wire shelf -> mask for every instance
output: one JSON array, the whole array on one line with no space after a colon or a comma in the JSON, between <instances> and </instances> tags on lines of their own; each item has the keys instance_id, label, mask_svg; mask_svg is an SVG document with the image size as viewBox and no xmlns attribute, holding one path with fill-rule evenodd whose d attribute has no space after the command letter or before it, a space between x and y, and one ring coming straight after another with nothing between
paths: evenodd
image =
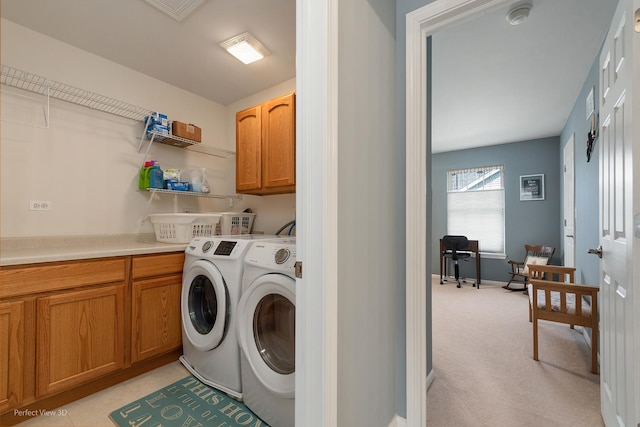
<instances>
[{"instance_id":1,"label":"wire shelf","mask_svg":"<svg viewBox=\"0 0 640 427\"><path fill-rule=\"evenodd\" d=\"M151 115L152 111L132 104L62 83L50 80L44 77L5 65L0 65L0 84L32 92L47 97L47 105L45 113L45 119L48 128L48 99L53 98L129 119L142 122ZM235 152L210 146L202 146L198 142L172 135L164 136L155 132L147 132L143 129L138 149L140 151L144 138L149 140L146 157L153 142L157 142L184 148L189 147L194 152L224 158L235 156Z\"/></svg>"},{"instance_id":2,"label":"wire shelf","mask_svg":"<svg viewBox=\"0 0 640 427\"><path fill-rule=\"evenodd\" d=\"M184 196L190 196L197 197L210 198L235 200L239 200L243 197L240 195L225 195L206 193L197 192L189 191L182 191L162 189L150 188L146 188L145 191L149 191L153 194L157 193L162 194L168 194Z\"/></svg>"},{"instance_id":3,"label":"wire shelf","mask_svg":"<svg viewBox=\"0 0 640 427\"><path fill-rule=\"evenodd\" d=\"M1 65L1 79L0 83L60 100L76 104L122 117L138 121L143 121L145 116L149 115L152 111L147 109L92 92L48 79L10 66Z\"/></svg>"}]
</instances>

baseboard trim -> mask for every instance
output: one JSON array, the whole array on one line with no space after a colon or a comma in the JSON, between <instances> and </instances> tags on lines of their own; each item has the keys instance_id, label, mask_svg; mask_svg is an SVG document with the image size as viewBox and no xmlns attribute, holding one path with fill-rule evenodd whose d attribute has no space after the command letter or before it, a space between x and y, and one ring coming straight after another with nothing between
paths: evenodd
<instances>
[{"instance_id":1,"label":"baseboard trim","mask_svg":"<svg viewBox=\"0 0 640 427\"><path fill-rule=\"evenodd\" d=\"M406 427L406 419L396 414L394 416L388 425L388 427Z\"/></svg>"},{"instance_id":2,"label":"baseboard trim","mask_svg":"<svg viewBox=\"0 0 640 427\"><path fill-rule=\"evenodd\" d=\"M485 279L481 278L481 286L487 284L485 285L499 286L503 286L508 282ZM433 273L432 274L432 279L440 280L439 279L439 274ZM473 277L469 277L471 278L465 278L468 279L473 279Z\"/></svg>"},{"instance_id":3,"label":"baseboard trim","mask_svg":"<svg viewBox=\"0 0 640 427\"><path fill-rule=\"evenodd\" d=\"M427 390L429 389L433 382L435 378L436 374L434 369L433 370L432 368L427 376Z\"/></svg>"}]
</instances>

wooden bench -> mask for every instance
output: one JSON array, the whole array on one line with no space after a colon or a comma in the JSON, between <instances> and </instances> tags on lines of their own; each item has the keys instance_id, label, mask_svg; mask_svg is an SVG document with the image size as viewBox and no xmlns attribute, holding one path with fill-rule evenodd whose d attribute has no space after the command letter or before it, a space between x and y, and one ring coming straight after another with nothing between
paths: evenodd
<instances>
[{"instance_id":1,"label":"wooden bench","mask_svg":"<svg viewBox=\"0 0 640 427\"><path fill-rule=\"evenodd\" d=\"M572 328L576 325L591 328L591 373L598 374L598 368L597 352L598 348L598 319L597 300L598 286L578 284L574 284L574 276L575 268L569 267L546 265L529 265L528 289L529 301L529 321L533 323L533 359L538 361L538 319L567 324ZM588 297L588 303L584 300Z\"/></svg>"}]
</instances>

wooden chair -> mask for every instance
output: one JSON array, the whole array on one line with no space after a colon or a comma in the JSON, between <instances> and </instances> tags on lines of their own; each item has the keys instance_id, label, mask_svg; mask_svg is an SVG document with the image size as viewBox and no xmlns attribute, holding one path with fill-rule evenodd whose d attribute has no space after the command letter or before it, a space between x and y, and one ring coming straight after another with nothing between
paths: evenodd
<instances>
[{"instance_id":1,"label":"wooden chair","mask_svg":"<svg viewBox=\"0 0 640 427\"><path fill-rule=\"evenodd\" d=\"M525 251L524 261L509 260L508 262L511 267L511 277L507 284L502 288L514 291L521 290L526 292L528 277L528 264L548 264L550 261L555 251L554 247L539 245L524 245ZM520 288L513 288L510 286L513 281L522 282L523 286Z\"/></svg>"},{"instance_id":2,"label":"wooden chair","mask_svg":"<svg viewBox=\"0 0 640 427\"><path fill-rule=\"evenodd\" d=\"M598 371L597 349L598 345L598 319L597 296L600 286L575 284L574 279L575 268L570 267L530 264L528 270L529 321L533 323L533 359L538 361L538 320L544 320L568 324L573 329L575 325L591 328L591 372L597 375ZM587 305L585 301L585 296L589 300Z\"/></svg>"}]
</instances>

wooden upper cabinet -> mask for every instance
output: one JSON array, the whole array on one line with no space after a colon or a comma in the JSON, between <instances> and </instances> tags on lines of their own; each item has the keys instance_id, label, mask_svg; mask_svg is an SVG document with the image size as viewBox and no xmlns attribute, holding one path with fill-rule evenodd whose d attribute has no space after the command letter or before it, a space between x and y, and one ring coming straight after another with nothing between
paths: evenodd
<instances>
[{"instance_id":1,"label":"wooden upper cabinet","mask_svg":"<svg viewBox=\"0 0 640 427\"><path fill-rule=\"evenodd\" d=\"M262 186L261 163L262 146L261 139L262 120L261 106L255 106L237 113L236 116L236 192L243 192L260 190Z\"/></svg>"},{"instance_id":2,"label":"wooden upper cabinet","mask_svg":"<svg viewBox=\"0 0 640 427\"><path fill-rule=\"evenodd\" d=\"M295 192L295 93L292 92L237 113L236 118L236 191L240 193L260 195L290 193Z\"/></svg>"}]
</instances>

